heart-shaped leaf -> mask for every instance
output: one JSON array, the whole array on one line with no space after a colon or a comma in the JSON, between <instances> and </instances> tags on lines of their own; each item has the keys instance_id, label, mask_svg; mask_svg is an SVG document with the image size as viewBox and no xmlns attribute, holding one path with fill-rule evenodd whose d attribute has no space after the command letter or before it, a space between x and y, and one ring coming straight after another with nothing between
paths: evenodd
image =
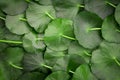
<instances>
[{"instance_id":1,"label":"heart-shaped leaf","mask_svg":"<svg viewBox=\"0 0 120 80\"><path fill-rule=\"evenodd\" d=\"M11 16L7 15L6 17L6 21L4 22L6 22L6 26L10 31L10 32L20 35L24 34L29 32L29 27L27 23L20 20L20 18L23 18L24 16L24 14L18 14L20 15Z\"/></svg>"},{"instance_id":2,"label":"heart-shaped leaf","mask_svg":"<svg viewBox=\"0 0 120 80\"><path fill-rule=\"evenodd\" d=\"M119 26L116 21L115 22L114 16L110 16L108 17L107 17L104 21L102 25L102 35L104 39L110 42L120 43L120 37L119 39L120 34L119 29L118 30Z\"/></svg>"},{"instance_id":3,"label":"heart-shaped leaf","mask_svg":"<svg viewBox=\"0 0 120 80\"><path fill-rule=\"evenodd\" d=\"M100 18L96 15L87 11L82 11L84 12L80 12L76 17L74 20L74 32L77 39L80 45L81 45L86 48L91 49L93 49L98 46L101 42L101 38L99 32L100 31L96 31L93 29L97 29L95 28L100 29L102 28L100 28L101 26L102 20L100 19L102 18Z\"/></svg>"},{"instance_id":4,"label":"heart-shaped leaf","mask_svg":"<svg viewBox=\"0 0 120 80\"><path fill-rule=\"evenodd\" d=\"M106 42L102 42L102 44L101 44L99 49L94 51L92 54L92 58L91 60L92 64L91 65L92 71L99 79L106 80L114 80L112 79L116 80L119 80L120 78L120 61L119 63L120 59L120 53L119 55L120 48L120 44Z\"/></svg>"},{"instance_id":5,"label":"heart-shaped leaf","mask_svg":"<svg viewBox=\"0 0 120 80\"><path fill-rule=\"evenodd\" d=\"M73 21L66 19L56 19L52 21L48 26L48 27L45 32L44 40L47 46L51 49L57 51L62 51L68 49L68 47L71 41L71 39L74 40L73 36L74 37L73 31L72 22Z\"/></svg>"},{"instance_id":6,"label":"heart-shaped leaf","mask_svg":"<svg viewBox=\"0 0 120 80\"><path fill-rule=\"evenodd\" d=\"M51 20L55 18L55 11L53 7L53 6L48 5L50 6L40 5L39 5L35 3L30 3L28 9L26 11L26 15L28 22L31 26L32 27L38 32L40 33L45 31L43 30L47 29L46 28L48 24Z\"/></svg>"}]
</instances>

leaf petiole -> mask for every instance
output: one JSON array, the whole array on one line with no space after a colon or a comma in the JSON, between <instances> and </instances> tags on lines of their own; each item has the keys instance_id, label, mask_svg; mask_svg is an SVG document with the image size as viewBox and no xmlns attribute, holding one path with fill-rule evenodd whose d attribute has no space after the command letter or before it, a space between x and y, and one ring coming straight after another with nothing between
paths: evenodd
<instances>
[{"instance_id":1,"label":"leaf petiole","mask_svg":"<svg viewBox=\"0 0 120 80\"><path fill-rule=\"evenodd\" d=\"M113 4L107 1L105 1L105 3L115 8L116 8L116 5Z\"/></svg>"},{"instance_id":2,"label":"leaf petiole","mask_svg":"<svg viewBox=\"0 0 120 80\"><path fill-rule=\"evenodd\" d=\"M44 64L41 64L41 66L42 66L51 70L52 70L52 67Z\"/></svg>"},{"instance_id":3,"label":"leaf petiole","mask_svg":"<svg viewBox=\"0 0 120 80\"><path fill-rule=\"evenodd\" d=\"M17 69L23 69L23 68L13 64L14 63L10 62L8 63L13 67Z\"/></svg>"},{"instance_id":4,"label":"leaf petiole","mask_svg":"<svg viewBox=\"0 0 120 80\"><path fill-rule=\"evenodd\" d=\"M19 18L20 21L22 21L26 22L28 20L25 18Z\"/></svg>"},{"instance_id":5,"label":"leaf petiole","mask_svg":"<svg viewBox=\"0 0 120 80\"><path fill-rule=\"evenodd\" d=\"M101 28L89 28L88 27L87 32L91 31L95 31L103 29Z\"/></svg>"},{"instance_id":6,"label":"leaf petiole","mask_svg":"<svg viewBox=\"0 0 120 80\"><path fill-rule=\"evenodd\" d=\"M80 4L77 4L77 7L82 8L86 7L85 6Z\"/></svg>"},{"instance_id":7,"label":"leaf petiole","mask_svg":"<svg viewBox=\"0 0 120 80\"><path fill-rule=\"evenodd\" d=\"M76 73L70 70L68 71L73 74Z\"/></svg>"},{"instance_id":8,"label":"leaf petiole","mask_svg":"<svg viewBox=\"0 0 120 80\"><path fill-rule=\"evenodd\" d=\"M93 55L90 54L86 51L84 51L84 54L90 57Z\"/></svg>"},{"instance_id":9,"label":"leaf petiole","mask_svg":"<svg viewBox=\"0 0 120 80\"><path fill-rule=\"evenodd\" d=\"M45 39L41 38L36 38L36 41L43 41Z\"/></svg>"},{"instance_id":10,"label":"leaf petiole","mask_svg":"<svg viewBox=\"0 0 120 80\"><path fill-rule=\"evenodd\" d=\"M9 40L0 40L1 43L7 43L18 44L22 44L24 42L19 41L15 41Z\"/></svg>"},{"instance_id":11,"label":"leaf petiole","mask_svg":"<svg viewBox=\"0 0 120 80\"><path fill-rule=\"evenodd\" d=\"M46 15L53 20L54 19L56 19L54 17L47 12L45 12Z\"/></svg>"},{"instance_id":12,"label":"leaf petiole","mask_svg":"<svg viewBox=\"0 0 120 80\"><path fill-rule=\"evenodd\" d=\"M120 32L120 30L118 29L115 30L118 32Z\"/></svg>"},{"instance_id":13,"label":"leaf petiole","mask_svg":"<svg viewBox=\"0 0 120 80\"><path fill-rule=\"evenodd\" d=\"M114 60L118 66L120 66L120 62L118 61L116 57L113 57Z\"/></svg>"},{"instance_id":14,"label":"leaf petiole","mask_svg":"<svg viewBox=\"0 0 120 80\"><path fill-rule=\"evenodd\" d=\"M75 38L71 37L61 34L59 34L63 37L71 40L77 40Z\"/></svg>"},{"instance_id":15,"label":"leaf petiole","mask_svg":"<svg viewBox=\"0 0 120 80\"><path fill-rule=\"evenodd\" d=\"M5 21L6 19L4 17L0 16L0 19Z\"/></svg>"}]
</instances>

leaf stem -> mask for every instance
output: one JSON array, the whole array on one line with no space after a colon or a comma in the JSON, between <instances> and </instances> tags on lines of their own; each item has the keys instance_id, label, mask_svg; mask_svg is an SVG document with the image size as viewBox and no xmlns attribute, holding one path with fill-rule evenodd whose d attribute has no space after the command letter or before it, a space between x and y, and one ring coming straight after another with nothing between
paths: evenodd
<instances>
[{"instance_id":1,"label":"leaf stem","mask_svg":"<svg viewBox=\"0 0 120 80\"><path fill-rule=\"evenodd\" d=\"M76 73L70 70L68 71L73 74Z\"/></svg>"},{"instance_id":2,"label":"leaf stem","mask_svg":"<svg viewBox=\"0 0 120 80\"><path fill-rule=\"evenodd\" d=\"M1 43L7 43L18 44L22 44L22 42L21 41L17 41L7 40L0 40Z\"/></svg>"},{"instance_id":3,"label":"leaf stem","mask_svg":"<svg viewBox=\"0 0 120 80\"><path fill-rule=\"evenodd\" d=\"M77 7L82 8L86 7L85 6L80 4L77 4Z\"/></svg>"},{"instance_id":4,"label":"leaf stem","mask_svg":"<svg viewBox=\"0 0 120 80\"><path fill-rule=\"evenodd\" d=\"M30 2L32 1L30 0L24 0L29 3Z\"/></svg>"},{"instance_id":5,"label":"leaf stem","mask_svg":"<svg viewBox=\"0 0 120 80\"><path fill-rule=\"evenodd\" d=\"M118 32L120 32L120 30L118 29L115 30Z\"/></svg>"},{"instance_id":6,"label":"leaf stem","mask_svg":"<svg viewBox=\"0 0 120 80\"><path fill-rule=\"evenodd\" d=\"M113 57L114 60L118 66L120 66L120 62L118 61L116 57Z\"/></svg>"},{"instance_id":7,"label":"leaf stem","mask_svg":"<svg viewBox=\"0 0 120 80\"><path fill-rule=\"evenodd\" d=\"M42 38L36 38L36 41L40 41L38 40L42 41L45 39Z\"/></svg>"},{"instance_id":8,"label":"leaf stem","mask_svg":"<svg viewBox=\"0 0 120 80\"><path fill-rule=\"evenodd\" d=\"M95 31L103 29L101 28L89 28L88 27L87 32L91 31Z\"/></svg>"},{"instance_id":9,"label":"leaf stem","mask_svg":"<svg viewBox=\"0 0 120 80\"><path fill-rule=\"evenodd\" d=\"M54 17L47 12L45 12L46 15L53 20L54 19L56 19Z\"/></svg>"},{"instance_id":10,"label":"leaf stem","mask_svg":"<svg viewBox=\"0 0 120 80\"><path fill-rule=\"evenodd\" d=\"M10 62L8 63L13 67L17 69L23 69L23 68L13 64L14 63Z\"/></svg>"},{"instance_id":11,"label":"leaf stem","mask_svg":"<svg viewBox=\"0 0 120 80\"><path fill-rule=\"evenodd\" d=\"M52 67L44 64L41 64L41 66L42 66L51 70L52 70Z\"/></svg>"},{"instance_id":12,"label":"leaf stem","mask_svg":"<svg viewBox=\"0 0 120 80\"><path fill-rule=\"evenodd\" d=\"M90 54L86 51L84 51L84 54L90 57L93 55Z\"/></svg>"},{"instance_id":13,"label":"leaf stem","mask_svg":"<svg viewBox=\"0 0 120 80\"><path fill-rule=\"evenodd\" d=\"M27 19L25 18L19 18L19 20L26 22L27 22Z\"/></svg>"},{"instance_id":14,"label":"leaf stem","mask_svg":"<svg viewBox=\"0 0 120 80\"><path fill-rule=\"evenodd\" d=\"M59 34L63 37L71 40L77 40L75 38L71 37L61 34Z\"/></svg>"},{"instance_id":15,"label":"leaf stem","mask_svg":"<svg viewBox=\"0 0 120 80\"><path fill-rule=\"evenodd\" d=\"M105 3L115 8L116 8L116 5L113 4L107 1L105 1Z\"/></svg>"},{"instance_id":16,"label":"leaf stem","mask_svg":"<svg viewBox=\"0 0 120 80\"><path fill-rule=\"evenodd\" d=\"M0 19L5 21L6 19L4 17L0 16Z\"/></svg>"}]
</instances>

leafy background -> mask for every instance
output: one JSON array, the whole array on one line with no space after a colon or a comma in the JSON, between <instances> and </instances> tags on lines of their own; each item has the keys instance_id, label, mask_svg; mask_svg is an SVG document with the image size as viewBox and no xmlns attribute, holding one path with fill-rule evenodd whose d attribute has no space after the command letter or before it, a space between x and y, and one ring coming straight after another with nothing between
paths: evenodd
<instances>
[{"instance_id":1,"label":"leafy background","mask_svg":"<svg viewBox=\"0 0 120 80\"><path fill-rule=\"evenodd\" d=\"M120 0L0 0L0 80L120 80Z\"/></svg>"}]
</instances>

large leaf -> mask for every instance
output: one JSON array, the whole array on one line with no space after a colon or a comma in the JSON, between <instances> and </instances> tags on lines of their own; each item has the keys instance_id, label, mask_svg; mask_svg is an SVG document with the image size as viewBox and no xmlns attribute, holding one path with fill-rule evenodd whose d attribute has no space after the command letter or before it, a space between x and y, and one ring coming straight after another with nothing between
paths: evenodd
<instances>
[{"instance_id":1,"label":"large leaf","mask_svg":"<svg viewBox=\"0 0 120 80\"><path fill-rule=\"evenodd\" d=\"M116 42L116 43L120 43L120 38L119 37L120 36L120 33L118 31L120 30L118 29L119 28L119 26L116 21L115 21L114 16L109 16L109 17L107 17L104 21L102 25L102 35L105 40L109 41L109 42ZM117 31L118 30L118 31Z\"/></svg>"},{"instance_id":2,"label":"large leaf","mask_svg":"<svg viewBox=\"0 0 120 80\"><path fill-rule=\"evenodd\" d=\"M52 19L50 17L51 15L54 19L55 17L55 11L53 7L54 6L47 6L39 5L35 3L30 3L28 9L26 11L26 15L28 22L31 26L32 27L38 32L43 32L46 28L46 27L48 24Z\"/></svg>"},{"instance_id":3,"label":"large leaf","mask_svg":"<svg viewBox=\"0 0 120 80\"><path fill-rule=\"evenodd\" d=\"M0 3L1 9L6 13L10 15L14 15L22 13L26 10L27 6L27 2L24 1L26 0L1 0Z\"/></svg>"},{"instance_id":4,"label":"large leaf","mask_svg":"<svg viewBox=\"0 0 120 80\"><path fill-rule=\"evenodd\" d=\"M48 27L45 32L45 36L44 39L47 46L51 49L57 51L62 51L67 49L71 41L69 38L65 38L66 36L70 37L74 37L73 32L72 21L67 19L55 19L55 20L51 22L48 26Z\"/></svg>"},{"instance_id":5,"label":"large leaf","mask_svg":"<svg viewBox=\"0 0 120 80\"><path fill-rule=\"evenodd\" d=\"M31 32L26 34L25 35L23 38L23 46L26 51L31 53L35 53L37 51L43 51L45 49L45 45L43 41L38 39L42 39L43 37L43 35L39 35Z\"/></svg>"},{"instance_id":6,"label":"large leaf","mask_svg":"<svg viewBox=\"0 0 120 80\"><path fill-rule=\"evenodd\" d=\"M87 11L82 11L84 12L80 12L76 17L74 20L74 32L77 39L79 43L80 44L84 47L86 48L93 49L99 45L101 41L101 38L98 31L93 31L90 29L95 28L100 28L102 21L98 16L94 14Z\"/></svg>"},{"instance_id":7,"label":"large leaf","mask_svg":"<svg viewBox=\"0 0 120 80\"><path fill-rule=\"evenodd\" d=\"M29 27L26 22L20 20L20 18L23 18L24 16L24 14L18 14L20 15L11 16L7 15L6 17L6 21L4 22L6 22L6 26L10 31L10 32L20 35L24 34L29 32L29 28L27 27Z\"/></svg>"},{"instance_id":8,"label":"large leaf","mask_svg":"<svg viewBox=\"0 0 120 80\"><path fill-rule=\"evenodd\" d=\"M25 54L23 60L23 66L25 71L32 71L38 69L40 69L40 71L44 71L45 73L46 70L42 65L46 63L44 62L42 53L37 53L35 54Z\"/></svg>"},{"instance_id":9,"label":"large leaf","mask_svg":"<svg viewBox=\"0 0 120 80\"><path fill-rule=\"evenodd\" d=\"M84 61L85 60L88 64L90 59L91 53L90 55L91 51L90 50L85 48L80 45L79 44L77 41L73 41L73 43L72 41L68 49L68 53L69 55L74 54L78 55L79 56L83 57Z\"/></svg>"},{"instance_id":10,"label":"large leaf","mask_svg":"<svg viewBox=\"0 0 120 80\"><path fill-rule=\"evenodd\" d=\"M69 74L63 71L57 71L52 73L44 80L69 80L70 77Z\"/></svg>"},{"instance_id":11,"label":"large leaf","mask_svg":"<svg viewBox=\"0 0 120 80\"><path fill-rule=\"evenodd\" d=\"M97 80L94 75L90 72L90 69L88 65L84 64L83 64L78 67L73 75L73 76L72 80Z\"/></svg>"},{"instance_id":12,"label":"large leaf","mask_svg":"<svg viewBox=\"0 0 120 80\"><path fill-rule=\"evenodd\" d=\"M102 42L101 46L100 44L100 49L96 50L92 53L92 57L91 61L92 63L91 65L92 71L99 79L106 80L114 80L112 79L116 80L119 80L120 78L120 61L119 63L120 59L120 53L119 55L120 48L120 44L106 42Z\"/></svg>"},{"instance_id":13,"label":"large leaf","mask_svg":"<svg viewBox=\"0 0 120 80\"><path fill-rule=\"evenodd\" d=\"M103 0L88 0L85 5L85 9L91 12L95 13L99 16L104 19L105 17L113 13L114 9L115 8L108 4L109 1Z\"/></svg>"},{"instance_id":14,"label":"large leaf","mask_svg":"<svg viewBox=\"0 0 120 80\"><path fill-rule=\"evenodd\" d=\"M5 58L9 65L10 63L10 65L13 64L19 66L21 66L21 62L23 58L24 52L22 48L16 47L11 47L7 48L4 52L5 54Z\"/></svg>"}]
</instances>

